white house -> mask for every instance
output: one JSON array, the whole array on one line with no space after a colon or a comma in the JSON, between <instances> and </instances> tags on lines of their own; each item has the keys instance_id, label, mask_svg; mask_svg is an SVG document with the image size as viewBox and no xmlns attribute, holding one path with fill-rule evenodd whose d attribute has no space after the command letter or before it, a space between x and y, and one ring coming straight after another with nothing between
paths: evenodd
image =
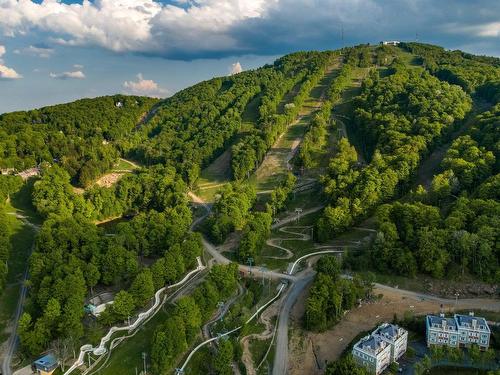
<instances>
[{"instance_id":1,"label":"white house","mask_svg":"<svg viewBox=\"0 0 500 375\"><path fill-rule=\"evenodd\" d=\"M426 317L426 325L427 331L426 333L428 346L435 345L444 345L452 347L466 347L476 343L481 349L486 350L489 346L491 331L485 319L481 317L476 317L472 312L468 315L455 314L453 318L447 318L442 314L435 316L430 315Z\"/></svg>"},{"instance_id":2,"label":"white house","mask_svg":"<svg viewBox=\"0 0 500 375\"><path fill-rule=\"evenodd\" d=\"M381 44L386 45L396 46L401 42L397 41L384 41L382 42L381 43Z\"/></svg>"},{"instance_id":3,"label":"white house","mask_svg":"<svg viewBox=\"0 0 500 375\"><path fill-rule=\"evenodd\" d=\"M472 312L468 315L461 315L457 314L454 316L457 324L459 335L459 346L462 347L468 346L472 344L477 344L481 349L486 350L489 346L491 332L486 320L481 317L475 317Z\"/></svg>"},{"instance_id":4,"label":"white house","mask_svg":"<svg viewBox=\"0 0 500 375\"><path fill-rule=\"evenodd\" d=\"M376 329L373 333L379 335L381 339L387 342L391 345L391 362L395 362L406 352L408 339L408 331L396 325L385 323Z\"/></svg>"},{"instance_id":5,"label":"white house","mask_svg":"<svg viewBox=\"0 0 500 375\"><path fill-rule=\"evenodd\" d=\"M428 315L426 318L426 332L427 346L436 345L444 345L452 347L458 347L458 331L456 322L454 318L446 318L444 314L440 314L439 316Z\"/></svg>"},{"instance_id":6,"label":"white house","mask_svg":"<svg viewBox=\"0 0 500 375\"><path fill-rule=\"evenodd\" d=\"M353 348L352 353L354 359L357 364L366 368L371 373L377 375L381 373L393 362L400 358L406 352L408 332L402 328L392 324L384 323L373 332L356 343Z\"/></svg>"}]
</instances>

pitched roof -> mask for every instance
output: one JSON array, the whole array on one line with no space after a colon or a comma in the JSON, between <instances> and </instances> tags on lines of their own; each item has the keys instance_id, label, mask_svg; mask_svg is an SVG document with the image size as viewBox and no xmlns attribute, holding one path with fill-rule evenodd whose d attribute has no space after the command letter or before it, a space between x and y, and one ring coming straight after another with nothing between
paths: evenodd
<instances>
[{"instance_id":1,"label":"pitched roof","mask_svg":"<svg viewBox=\"0 0 500 375\"><path fill-rule=\"evenodd\" d=\"M484 318L467 315L464 315L456 314L455 317L457 324L461 327L468 327L468 328L472 327L472 323L474 319L476 322L476 329L481 330L488 331L489 333L489 328L487 322ZM482 329L479 327L483 327Z\"/></svg>"},{"instance_id":2,"label":"pitched roof","mask_svg":"<svg viewBox=\"0 0 500 375\"><path fill-rule=\"evenodd\" d=\"M356 348L367 351L370 351L376 354L377 354L386 347L387 347L387 343L381 339L381 337L377 335L371 335L362 339L357 343L355 345Z\"/></svg>"}]
</instances>

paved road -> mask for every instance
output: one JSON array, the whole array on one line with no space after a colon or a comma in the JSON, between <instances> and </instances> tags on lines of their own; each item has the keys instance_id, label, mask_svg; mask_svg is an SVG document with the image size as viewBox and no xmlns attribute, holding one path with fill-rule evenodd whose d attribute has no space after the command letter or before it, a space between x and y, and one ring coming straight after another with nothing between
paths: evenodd
<instances>
[{"instance_id":1,"label":"paved road","mask_svg":"<svg viewBox=\"0 0 500 375\"><path fill-rule=\"evenodd\" d=\"M293 282L297 277L273 271L269 270L263 270L258 267L251 267L244 265L239 264L239 270L247 275L251 274L252 275L257 278L262 277L279 280L283 279L292 280ZM228 264L233 262L220 253L214 245L204 238L203 238L202 242L206 251L214 258L217 263L222 264Z\"/></svg>"},{"instance_id":2,"label":"paved road","mask_svg":"<svg viewBox=\"0 0 500 375\"><path fill-rule=\"evenodd\" d=\"M244 265L239 264L239 270L244 273L253 275L255 277L264 277L272 279L276 279L281 280L281 279L296 280L295 276L287 275L282 273L269 270L263 270L257 267L251 267ZM228 264L232 262L231 260L227 258L221 253L218 250L213 244L203 237L202 242L205 249L214 259L217 263L222 264ZM209 213L211 209L210 205L206 204L201 198L190 192L189 195L191 199L195 202L201 204L208 213L202 217L206 217Z\"/></svg>"},{"instance_id":3,"label":"paved road","mask_svg":"<svg viewBox=\"0 0 500 375\"><path fill-rule=\"evenodd\" d=\"M304 275L296 282L293 285L285 297L285 301L280 311L279 315L278 328L276 338L275 357L272 374L282 375L286 374L288 365L288 333L289 317L290 311L300 294L307 285L309 283L313 280L314 276L310 274L308 275Z\"/></svg>"}]
</instances>

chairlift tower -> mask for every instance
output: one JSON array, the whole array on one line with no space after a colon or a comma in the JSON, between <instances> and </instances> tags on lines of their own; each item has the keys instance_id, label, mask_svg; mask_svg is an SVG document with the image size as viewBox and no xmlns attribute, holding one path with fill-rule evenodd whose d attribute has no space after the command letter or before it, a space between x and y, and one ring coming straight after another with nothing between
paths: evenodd
<instances>
[{"instance_id":1,"label":"chairlift tower","mask_svg":"<svg viewBox=\"0 0 500 375\"><path fill-rule=\"evenodd\" d=\"M295 212L297 216L296 217L296 222L298 223L300 219L300 215L303 211L303 209L301 208L295 208Z\"/></svg>"}]
</instances>

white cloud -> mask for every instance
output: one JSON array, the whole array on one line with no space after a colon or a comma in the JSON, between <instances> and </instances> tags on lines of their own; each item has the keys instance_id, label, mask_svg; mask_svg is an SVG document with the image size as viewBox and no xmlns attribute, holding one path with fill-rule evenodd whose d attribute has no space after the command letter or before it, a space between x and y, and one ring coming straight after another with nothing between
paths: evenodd
<instances>
[{"instance_id":1,"label":"white cloud","mask_svg":"<svg viewBox=\"0 0 500 375\"><path fill-rule=\"evenodd\" d=\"M481 24L478 25L466 26L455 23L449 24L446 27L447 30L453 33L462 34L472 34L479 37L500 37L500 22L493 22L489 23Z\"/></svg>"},{"instance_id":2,"label":"white cloud","mask_svg":"<svg viewBox=\"0 0 500 375\"><path fill-rule=\"evenodd\" d=\"M21 49L17 49L13 51L16 54L21 54L40 57L41 58L50 58L54 52L54 49L47 47L43 46L39 46L29 45L31 46Z\"/></svg>"},{"instance_id":3,"label":"white cloud","mask_svg":"<svg viewBox=\"0 0 500 375\"><path fill-rule=\"evenodd\" d=\"M161 3L153 0L113 0L85 1L81 4L67 4L54 0L45 0L38 4L28 0L0 0L0 29L5 35L12 36L28 32L33 28L51 33L53 42L66 45L96 45L119 52L127 51L165 53L170 51L183 50L196 47L197 50L216 51L222 48L236 48L236 41L228 32L230 27L245 19L262 17L268 7L279 0L212 0L180 1L178 5Z\"/></svg>"},{"instance_id":4,"label":"white cloud","mask_svg":"<svg viewBox=\"0 0 500 375\"><path fill-rule=\"evenodd\" d=\"M80 70L84 68L84 65L79 64L75 64L72 66L76 69L80 69Z\"/></svg>"},{"instance_id":5,"label":"white cloud","mask_svg":"<svg viewBox=\"0 0 500 375\"><path fill-rule=\"evenodd\" d=\"M11 79L19 79L23 77L19 74L13 69L6 66L0 64L0 79L10 80Z\"/></svg>"},{"instance_id":6,"label":"white cloud","mask_svg":"<svg viewBox=\"0 0 500 375\"><path fill-rule=\"evenodd\" d=\"M140 72L137 76L137 81L126 81L122 84L127 94L144 96L157 97L165 97L168 95L168 91L160 87L155 81L151 80L144 79Z\"/></svg>"},{"instance_id":7,"label":"white cloud","mask_svg":"<svg viewBox=\"0 0 500 375\"><path fill-rule=\"evenodd\" d=\"M69 79L86 79L85 74L81 71L67 71L69 72L55 73L50 73L49 75L51 78L64 80Z\"/></svg>"},{"instance_id":8,"label":"white cloud","mask_svg":"<svg viewBox=\"0 0 500 375\"><path fill-rule=\"evenodd\" d=\"M97 46L118 52L136 52L176 58L211 57L218 55L241 55L246 53L267 54L277 54L299 49L334 48L341 44L341 24L345 32L345 45L387 39L411 40L417 31L423 40L438 43L441 39L451 47L466 39L470 42L485 39L498 51L498 45L493 38L500 36L500 2L493 0L442 0L438 2L434 0L176 0L167 4L158 0L86 0L73 4L58 0L44 0L40 3L29 0L0 0L0 33L10 36L38 34L46 42L67 46ZM458 26L454 29L445 28L449 21Z\"/></svg>"},{"instance_id":9,"label":"white cloud","mask_svg":"<svg viewBox=\"0 0 500 375\"><path fill-rule=\"evenodd\" d=\"M4 62L2 57L6 54L6 50L5 46L1 45L0 46L0 79L3 80L19 79L23 77L13 69L8 67L4 65L3 66Z\"/></svg>"},{"instance_id":10,"label":"white cloud","mask_svg":"<svg viewBox=\"0 0 500 375\"><path fill-rule=\"evenodd\" d=\"M239 61L236 61L238 62L232 64L230 70L230 75L232 75L240 73L244 70L243 69Z\"/></svg>"}]
</instances>

